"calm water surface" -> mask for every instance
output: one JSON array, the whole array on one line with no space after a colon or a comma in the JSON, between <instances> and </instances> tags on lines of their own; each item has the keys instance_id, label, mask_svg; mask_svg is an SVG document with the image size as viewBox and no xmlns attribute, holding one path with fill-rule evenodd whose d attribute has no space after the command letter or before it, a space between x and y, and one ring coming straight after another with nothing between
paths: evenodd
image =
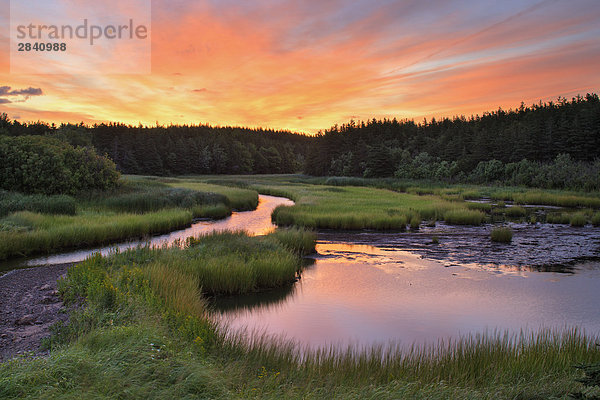
<instances>
[{"instance_id":1,"label":"calm water surface","mask_svg":"<svg viewBox=\"0 0 600 400\"><path fill-rule=\"evenodd\" d=\"M299 282L287 289L255 295L221 299L215 302L216 313L234 332L243 330L271 335L281 335L312 348L331 345L368 345L393 341L406 345L430 343L467 334L509 330L515 333L545 328L583 327L589 334L600 334L600 264L598 260L600 231L594 228L576 229L568 227L515 225L515 239L512 245L490 244L489 227L471 228L439 227L417 233L320 233L314 263L306 268ZM531 245L541 237L547 237L548 242ZM432 245L432 235L438 236L439 245Z\"/></svg>"}]
</instances>

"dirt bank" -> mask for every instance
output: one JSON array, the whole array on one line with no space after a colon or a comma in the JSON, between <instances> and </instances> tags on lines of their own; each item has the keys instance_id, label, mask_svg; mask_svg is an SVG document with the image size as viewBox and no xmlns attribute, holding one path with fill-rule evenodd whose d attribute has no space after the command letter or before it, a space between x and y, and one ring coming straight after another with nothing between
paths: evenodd
<instances>
[{"instance_id":1,"label":"dirt bank","mask_svg":"<svg viewBox=\"0 0 600 400\"><path fill-rule=\"evenodd\" d=\"M0 362L28 352L39 355L44 354L39 349L41 340L50 335L50 327L59 320L65 320L67 315L61 312L63 305L57 293L57 281L73 264L65 264L10 271L0 277Z\"/></svg>"}]
</instances>

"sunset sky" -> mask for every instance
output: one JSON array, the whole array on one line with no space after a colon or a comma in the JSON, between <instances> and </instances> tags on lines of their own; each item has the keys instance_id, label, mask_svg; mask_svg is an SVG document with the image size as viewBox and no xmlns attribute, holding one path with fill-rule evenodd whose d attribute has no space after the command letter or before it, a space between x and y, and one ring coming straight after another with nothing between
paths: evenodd
<instances>
[{"instance_id":1,"label":"sunset sky","mask_svg":"<svg viewBox=\"0 0 600 400\"><path fill-rule=\"evenodd\" d=\"M523 101L530 103L600 91L600 0L514 1L483 1L283 0L202 0L152 1L152 73L137 75L70 74L45 75L42 68L37 75L10 74L8 52L9 1L2 0L0 83L0 111L22 121L85 122L118 121L135 124L203 123L284 129L310 133L352 120L391 117L415 119L474 114L499 108L515 108ZM114 55L115 60L127 60L127 49L119 48Z\"/></svg>"}]
</instances>

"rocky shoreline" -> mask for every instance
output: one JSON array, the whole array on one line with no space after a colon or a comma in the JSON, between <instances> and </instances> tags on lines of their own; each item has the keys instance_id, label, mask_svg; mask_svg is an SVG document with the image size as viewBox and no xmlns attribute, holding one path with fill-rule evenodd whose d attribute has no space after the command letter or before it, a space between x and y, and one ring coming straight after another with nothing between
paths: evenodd
<instances>
[{"instance_id":1,"label":"rocky shoreline","mask_svg":"<svg viewBox=\"0 0 600 400\"><path fill-rule=\"evenodd\" d=\"M14 270L0 276L0 363L23 354L44 355L40 348L40 344L43 338L50 336L50 327L58 321L67 319L66 313L62 312L63 304L57 292L58 285L57 281L60 277L64 276L73 263Z\"/></svg>"}]
</instances>

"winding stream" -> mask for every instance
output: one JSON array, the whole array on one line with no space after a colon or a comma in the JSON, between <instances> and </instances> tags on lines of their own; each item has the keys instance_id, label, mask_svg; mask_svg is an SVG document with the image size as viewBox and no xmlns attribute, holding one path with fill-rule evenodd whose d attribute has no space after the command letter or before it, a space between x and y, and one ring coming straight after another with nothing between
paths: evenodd
<instances>
[{"instance_id":1,"label":"winding stream","mask_svg":"<svg viewBox=\"0 0 600 400\"><path fill-rule=\"evenodd\" d=\"M320 232L316 254L309 260L300 280L295 285L270 292L219 299L214 303L214 317L224 320L234 332L245 329L272 335L280 335L312 347L327 345L370 345L392 341L407 345L434 342L467 334L498 330L515 332L548 328L580 327L590 334L600 334L600 229L545 225L513 224L515 235L512 245L492 244L489 239L489 227L452 227L440 225L409 233L347 232ZM272 229L270 214L276 206L293 204L290 200L269 196L260 196L260 204L256 211L235 213L225 220L213 222L201 221L187 229L152 238L149 243L158 246L201 233L226 229L244 229L253 235L265 234ZM103 248L80 251L21 261L19 267L80 261L93 252L109 253L114 248L124 249L146 243L136 241ZM17 266L0 265L0 270Z\"/></svg>"}]
</instances>

